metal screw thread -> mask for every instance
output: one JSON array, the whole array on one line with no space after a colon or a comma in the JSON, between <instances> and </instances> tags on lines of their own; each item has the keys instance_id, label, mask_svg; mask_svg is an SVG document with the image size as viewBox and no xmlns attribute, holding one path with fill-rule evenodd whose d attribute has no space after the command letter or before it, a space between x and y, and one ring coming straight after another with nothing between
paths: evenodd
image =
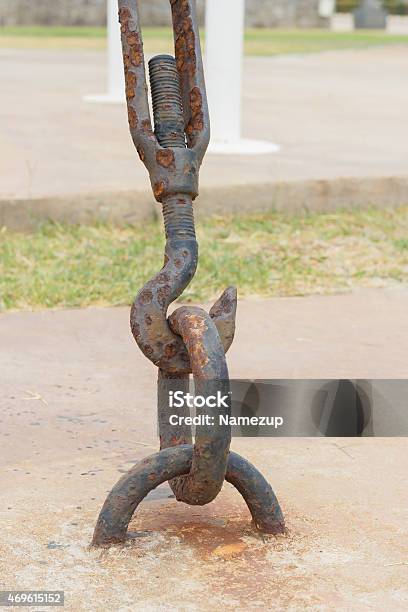
<instances>
[{"instance_id":1,"label":"metal screw thread","mask_svg":"<svg viewBox=\"0 0 408 612\"><path fill-rule=\"evenodd\" d=\"M184 119L179 76L176 65L176 61L172 56L164 55L159 55L152 58L149 63L149 69L155 127L155 134L161 146L167 148L167 147L186 148L184 125Z\"/></svg>"},{"instance_id":2,"label":"metal screw thread","mask_svg":"<svg viewBox=\"0 0 408 612\"><path fill-rule=\"evenodd\" d=\"M166 238L171 239L195 239L195 229L193 207L191 199L186 197L174 195L167 198L163 203L163 214L166 234Z\"/></svg>"}]
</instances>

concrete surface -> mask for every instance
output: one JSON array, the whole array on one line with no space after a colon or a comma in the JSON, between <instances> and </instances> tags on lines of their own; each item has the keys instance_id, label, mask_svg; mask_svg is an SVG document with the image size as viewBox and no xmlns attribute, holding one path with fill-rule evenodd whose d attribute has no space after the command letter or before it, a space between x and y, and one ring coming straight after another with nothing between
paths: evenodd
<instances>
[{"instance_id":1,"label":"concrete surface","mask_svg":"<svg viewBox=\"0 0 408 612\"><path fill-rule=\"evenodd\" d=\"M272 210L281 211L293 214L307 211L326 212L353 207L386 207L405 206L408 201L408 174L407 177L369 178L342 178L330 180L288 181L270 184L266 183L256 185L256 190L252 184L212 188L201 188L199 197L194 204L194 211L197 218L220 214L264 213ZM150 191L123 191L18 200L0 200L0 227L18 230L33 230L46 219L65 223L84 224L99 221L109 221L119 225L131 223L136 224L146 219L161 217L161 206L154 201Z\"/></svg>"},{"instance_id":2,"label":"concrete surface","mask_svg":"<svg viewBox=\"0 0 408 612\"><path fill-rule=\"evenodd\" d=\"M263 197L268 197L274 185L299 185L306 181L315 181L315 189L304 193L303 198L312 209L323 180L326 204L330 208L331 181L361 179L378 181L392 177L398 181L398 190L390 199L408 201L407 176L408 140L405 136L406 110L408 103L408 80L401 77L408 70L408 54L405 48L388 47L363 50L270 58L245 58L244 137L267 139L281 144L281 154L250 157L207 155L201 173L201 185L203 189L266 185ZM3 84L0 102L1 146L0 157L0 199L10 208L10 202L64 196L78 201L108 193L120 202L123 192L142 192L151 199L148 177L134 150L129 137L125 108L120 105L98 105L83 102L83 95L104 90L105 55L97 52L26 50L0 50ZM346 202L349 194L366 195L366 188L359 194L359 181L355 181L352 190L348 181L341 193L341 201ZM374 205L387 190L383 182L377 197L374 183L370 188ZM258 195L251 191L250 201L256 202Z\"/></svg>"},{"instance_id":3,"label":"concrete surface","mask_svg":"<svg viewBox=\"0 0 408 612\"><path fill-rule=\"evenodd\" d=\"M0 314L1 440L3 472L1 476L0 589L65 589L67 611L201 610L407 610L408 532L407 443L405 439L234 439L232 447L258 465L271 482L281 502L290 533L280 538L261 537L250 526L248 513L238 494L228 485L216 501L202 509L175 503L166 484L144 502L131 527L140 534L133 542L103 552L88 549L94 523L107 491L135 461L157 450L155 403L155 368L141 355L129 333L127 308ZM243 301L239 306L237 338L229 354L230 374L235 377L349 377L353 378L406 377L408 373L408 290L366 291L342 296Z\"/></svg>"}]
</instances>

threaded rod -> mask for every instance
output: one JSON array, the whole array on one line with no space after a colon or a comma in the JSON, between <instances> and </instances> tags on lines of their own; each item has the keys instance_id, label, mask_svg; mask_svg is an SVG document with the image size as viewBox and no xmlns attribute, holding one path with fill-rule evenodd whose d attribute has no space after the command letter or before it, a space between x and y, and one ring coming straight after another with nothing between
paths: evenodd
<instances>
[{"instance_id":1,"label":"threaded rod","mask_svg":"<svg viewBox=\"0 0 408 612\"><path fill-rule=\"evenodd\" d=\"M181 148L186 148L184 126L184 120L179 76L174 57L167 55L159 55L152 58L149 63L149 70L155 128L155 134L161 146L166 148L170 147Z\"/></svg>"},{"instance_id":2,"label":"threaded rod","mask_svg":"<svg viewBox=\"0 0 408 612\"><path fill-rule=\"evenodd\" d=\"M195 229L193 209L191 198L187 197L182 194L168 197L163 203L163 213L166 236L167 239L195 239Z\"/></svg>"}]
</instances>

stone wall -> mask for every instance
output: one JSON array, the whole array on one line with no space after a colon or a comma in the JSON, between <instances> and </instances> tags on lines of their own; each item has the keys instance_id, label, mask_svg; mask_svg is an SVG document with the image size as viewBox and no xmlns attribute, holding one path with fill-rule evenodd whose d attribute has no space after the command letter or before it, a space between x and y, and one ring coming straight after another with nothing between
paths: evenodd
<instances>
[{"instance_id":1,"label":"stone wall","mask_svg":"<svg viewBox=\"0 0 408 612\"><path fill-rule=\"evenodd\" d=\"M36 24L47 25L100 25L106 23L106 0L0 0L0 25L32 25Z\"/></svg>"},{"instance_id":2,"label":"stone wall","mask_svg":"<svg viewBox=\"0 0 408 612\"><path fill-rule=\"evenodd\" d=\"M33 24L56 25L104 25L106 21L106 0L0 0L0 25L29 25ZM318 12L319 0L246 0L246 21L248 27L324 27L328 23L319 17ZM169 24L169 0L140 0L139 5L143 24L160 26ZM197 4L201 22L203 21L205 0L197 0Z\"/></svg>"}]
</instances>

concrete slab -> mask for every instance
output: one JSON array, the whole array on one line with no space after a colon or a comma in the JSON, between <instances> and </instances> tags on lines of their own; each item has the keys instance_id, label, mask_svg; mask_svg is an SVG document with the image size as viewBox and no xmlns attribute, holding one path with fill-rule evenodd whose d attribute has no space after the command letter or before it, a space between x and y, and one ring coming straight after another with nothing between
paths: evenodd
<instances>
[{"instance_id":1,"label":"concrete slab","mask_svg":"<svg viewBox=\"0 0 408 612\"><path fill-rule=\"evenodd\" d=\"M272 210L293 214L301 214L305 212L328 212L343 209L375 207L382 209L389 207L405 206L408 201L408 174L407 177L367 178L343 178L328 180L288 181L271 183L238 185L227 187L205 187L200 189L200 195L194 204L194 213L196 218L207 218L212 215L266 213ZM114 223L118 225L131 224L139 224L148 219L161 218L161 206L154 201L151 191L122 191L88 194L81 194L20 200L16 199L0 200L0 226L19 231L33 230L47 219L58 223L79 224L90 224L101 221Z\"/></svg>"},{"instance_id":2,"label":"concrete slab","mask_svg":"<svg viewBox=\"0 0 408 612\"><path fill-rule=\"evenodd\" d=\"M273 485L285 511L290 534L277 538L260 537L250 526L248 514L240 497L227 485L217 500L203 509L175 503L165 485L144 502L131 527L140 534L132 543L103 552L87 549L97 514L108 489L135 461L156 450L155 368L141 355L129 333L127 309L94 309L89 310L0 314L2 490L0 548L0 580L2 589L61 589L66 591L66 609L70 611L89 610L230 610L406 610L408 605L407 572L408 490L405 484L408 463L405 439L234 439L232 447L260 467ZM406 377L408 372L408 290L363 291L343 296L242 301L238 313L238 335L228 357L232 377Z\"/></svg>"},{"instance_id":3,"label":"concrete slab","mask_svg":"<svg viewBox=\"0 0 408 612\"><path fill-rule=\"evenodd\" d=\"M408 70L408 55L405 48L390 47L270 58L245 58L243 137L273 141L282 145L279 155L231 157L207 155L201 174L202 187L233 186L350 177L395 177L407 175L408 143L403 129L408 103L408 82L400 77ZM0 169L0 199L27 199L61 195L129 191L150 191L147 174L137 157L130 140L124 107L120 105L101 105L85 103L82 98L86 93L104 90L106 61L103 53L82 51L10 50L0 50L0 58L3 83L0 104L1 136Z\"/></svg>"}]
</instances>

